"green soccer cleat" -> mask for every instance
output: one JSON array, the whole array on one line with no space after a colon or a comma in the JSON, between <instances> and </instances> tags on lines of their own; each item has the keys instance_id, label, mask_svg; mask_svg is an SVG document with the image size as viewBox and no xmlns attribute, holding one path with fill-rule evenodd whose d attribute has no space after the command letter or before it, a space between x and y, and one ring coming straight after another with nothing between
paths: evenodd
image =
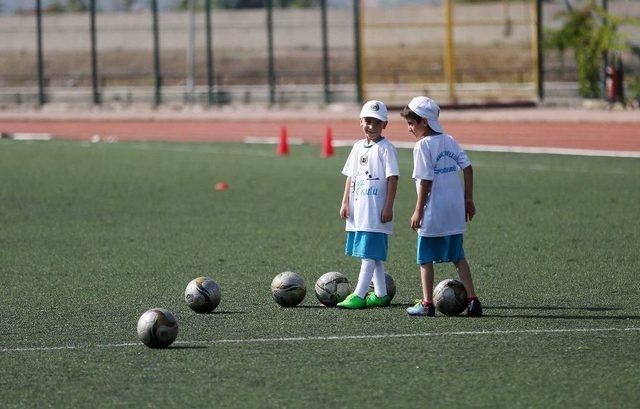
<instances>
[{"instance_id":1,"label":"green soccer cleat","mask_svg":"<svg viewBox=\"0 0 640 409\"><path fill-rule=\"evenodd\" d=\"M391 301L391 297L388 295L381 297L376 296L375 293L369 293L366 298L366 307L369 308L384 307L389 306Z\"/></svg>"},{"instance_id":2,"label":"green soccer cleat","mask_svg":"<svg viewBox=\"0 0 640 409\"><path fill-rule=\"evenodd\" d=\"M367 306L366 300L362 298L353 293L349 295L345 300L337 304L337 308L350 309L365 309Z\"/></svg>"}]
</instances>

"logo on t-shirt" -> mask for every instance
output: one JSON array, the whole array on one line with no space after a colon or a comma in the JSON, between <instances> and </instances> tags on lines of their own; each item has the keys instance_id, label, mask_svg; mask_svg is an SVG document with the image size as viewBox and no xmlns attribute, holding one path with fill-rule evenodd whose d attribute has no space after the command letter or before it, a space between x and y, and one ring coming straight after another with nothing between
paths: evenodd
<instances>
[{"instance_id":1,"label":"logo on t-shirt","mask_svg":"<svg viewBox=\"0 0 640 409\"><path fill-rule=\"evenodd\" d=\"M362 166L366 165L368 162L368 156L366 155L362 155L359 160L359 164Z\"/></svg>"}]
</instances>

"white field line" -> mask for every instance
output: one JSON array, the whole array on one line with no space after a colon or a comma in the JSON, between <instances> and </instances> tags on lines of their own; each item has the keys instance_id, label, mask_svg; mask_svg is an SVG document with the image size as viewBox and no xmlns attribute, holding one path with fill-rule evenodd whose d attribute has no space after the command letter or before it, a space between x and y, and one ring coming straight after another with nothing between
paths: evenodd
<instances>
[{"instance_id":1,"label":"white field line","mask_svg":"<svg viewBox=\"0 0 640 409\"><path fill-rule=\"evenodd\" d=\"M294 337L270 338L226 339L203 341L177 341L173 345L193 345L240 344L263 343L280 343L326 341L384 339L426 337L492 335L529 334L587 333L596 332L625 332L640 331L640 327L610 328L589 328L555 329L509 330L471 331L436 332L425 332L419 333L397 334L358 335L324 336ZM142 346L141 342L125 342L121 343L101 344L72 345L41 347L0 348L0 353L72 350L79 350L93 348L117 348Z\"/></svg>"},{"instance_id":2,"label":"white field line","mask_svg":"<svg viewBox=\"0 0 640 409\"><path fill-rule=\"evenodd\" d=\"M466 144L460 144L465 150L474 151L494 152L515 153L546 154L585 156L619 157L636 158L640 158L640 151L628 151L606 150L559 148L537 147L512 146L492 145ZM357 140L333 140L333 146L338 147L351 147ZM415 142L398 141L392 143L398 148L402 148L413 149Z\"/></svg>"}]
</instances>

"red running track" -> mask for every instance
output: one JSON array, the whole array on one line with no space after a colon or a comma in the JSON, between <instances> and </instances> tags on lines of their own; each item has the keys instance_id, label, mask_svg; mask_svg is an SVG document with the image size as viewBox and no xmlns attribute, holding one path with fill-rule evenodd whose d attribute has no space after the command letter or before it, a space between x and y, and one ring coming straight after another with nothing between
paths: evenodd
<instances>
[{"instance_id":1,"label":"red running track","mask_svg":"<svg viewBox=\"0 0 640 409\"><path fill-rule=\"evenodd\" d=\"M289 137L301 138L312 143L320 143L326 131L327 126L331 126L334 139L361 139L361 132L357 120L343 120L329 121L301 119L297 120L201 120L174 119L146 120L75 120L0 120L0 132L47 132L60 139L89 140L94 134L104 137L116 137L120 140L171 141L240 141L245 137L278 137L282 126L287 127ZM466 144L581 149L634 151L640 151L640 123L518 122L509 121L481 122L443 121L446 132L455 136L459 142ZM396 122L390 124L384 134L393 141L413 141L412 135L408 134L404 124Z\"/></svg>"}]
</instances>

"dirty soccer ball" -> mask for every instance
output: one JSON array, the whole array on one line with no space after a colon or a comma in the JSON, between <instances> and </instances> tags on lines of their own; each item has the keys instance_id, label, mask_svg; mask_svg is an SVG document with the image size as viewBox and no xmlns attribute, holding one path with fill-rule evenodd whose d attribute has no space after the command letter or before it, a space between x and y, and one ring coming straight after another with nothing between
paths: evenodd
<instances>
[{"instance_id":1,"label":"dirty soccer ball","mask_svg":"<svg viewBox=\"0 0 640 409\"><path fill-rule=\"evenodd\" d=\"M184 295L186 304L194 311L200 313L208 313L213 311L219 304L221 296L220 286L208 277L199 277L188 283Z\"/></svg>"},{"instance_id":2,"label":"dirty soccer ball","mask_svg":"<svg viewBox=\"0 0 640 409\"><path fill-rule=\"evenodd\" d=\"M304 298L306 294L306 285L304 279L298 273L286 271L279 274L274 278L271 284L271 291L274 299L281 307L293 307L299 304Z\"/></svg>"},{"instance_id":3,"label":"dirty soccer ball","mask_svg":"<svg viewBox=\"0 0 640 409\"><path fill-rule=\"evenodd\" d=\"M453 279L447 279L440 282L434 289L434 303L436 308L443 314L452 316L461 314L467 307L467 294L463 284L461 281Z\"/></svg>"},{"instance_id":4,"label":"dirty soccer ball","mask_svg":"<svg viewBox=\"0 0 640 409\"><path fill-rule=\"evenodd\" d=\"M344 300L351 291L351 287L346 276L339 272L328 272L320 277L315 284L315 293L318 300L324 305L328 307L332 307Z\"/></svg>"},{"instance_id":5,"label":"dirty soccer ball","mask_svg":"<svg viewBox=\"0 0 640 409\"><path fill-rule=\"evenodd\" d=\"M178 334L178 322L172 312L162 308L156 308L146 311L139 319L137 325L137 331L139 339L147 346L151 348L165 348L174 342Z\"/></svg>"}]
</instances>

